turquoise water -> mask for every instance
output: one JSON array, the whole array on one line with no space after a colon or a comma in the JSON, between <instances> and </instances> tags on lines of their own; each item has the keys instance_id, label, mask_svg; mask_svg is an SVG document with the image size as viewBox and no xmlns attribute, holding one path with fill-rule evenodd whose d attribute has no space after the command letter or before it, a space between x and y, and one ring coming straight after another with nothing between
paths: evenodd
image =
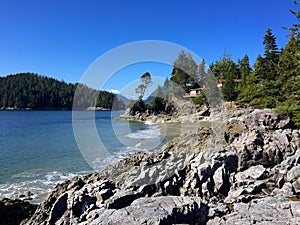
<instances>
[{"instance_id":1,"label":"turquoise water","mask_svg":"<svg viewBox=\"0 0 300 225\"><path fill-rule=\"evenodd\" d=\"M100 169L108 163L119 160L123 157L123 154L139 151L150 151L163 145L169 138L162 136L158 127L154 125L142 123L112 120L111 118L123 113L121 112L116 112L112 115L110 111L84 112L80 112L81 119L74 122L88 129L83 131L84 148L78 146L73 132L72 119L72 112L68 111L0 111L0 196L15 198L29 190L33 193L32 202L40 202L54 185L76 175L83 175ZM105 155L102 149L95 145L91 135L88 132L90 124L96 123L98 137L105 149ZM87 162L83 156L87 151L90 158Z\"/></svg>"}]
</instances>

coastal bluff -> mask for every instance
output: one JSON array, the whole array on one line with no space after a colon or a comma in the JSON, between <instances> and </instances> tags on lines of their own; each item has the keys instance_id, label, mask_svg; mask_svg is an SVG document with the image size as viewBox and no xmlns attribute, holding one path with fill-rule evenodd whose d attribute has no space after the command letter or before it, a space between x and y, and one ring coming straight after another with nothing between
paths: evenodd
<instances>
[{"instance_id":1,"label":"coastal bluff","mask_svg":"<svg viewBox=\"0 0 300 225\"><path fill-rule=\"evenodd\" d=\"M96 173L81 177L75 177L58 185L51 191L46 199L40 204L32 215L26 215L27 219L23 220L22 225L33 225L78 224L83 225L96 224L216 224L300 224L300 130L293 126L289 118L282 119L277 117L272 110L237 110L233 112L220 131L218 135L214 135L214 129L209 127L199 127L174 138L159 150L153 152L133 154L118 162L110 165Z\"/></svg>"}]
</instances>

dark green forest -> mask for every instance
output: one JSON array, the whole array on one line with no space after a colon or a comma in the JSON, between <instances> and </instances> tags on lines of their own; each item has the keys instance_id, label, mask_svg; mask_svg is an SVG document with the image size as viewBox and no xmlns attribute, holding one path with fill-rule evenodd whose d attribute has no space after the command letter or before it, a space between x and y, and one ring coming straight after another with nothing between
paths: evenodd
<instances>
[{"instance_id":1,"label":"dark green forest","mask_svg":"<svg viewBox=\"0 0 300 225\"><path fill-rule=\"evenodd\" d=\"M100 107L108 109L124 109L124 103L117 98L114 94L104 91L98 91L81 84L73 84L32 73L20 73L13 75L9 75L5 77L0 77L0 104L1 108L25 109L42 110L62 109L71 110L73 105L74 95L76 88L80 87L78 90L82 91L82 93L75 103L78 109L85 109L92 106Z\"/></svg>"}]
</instances>

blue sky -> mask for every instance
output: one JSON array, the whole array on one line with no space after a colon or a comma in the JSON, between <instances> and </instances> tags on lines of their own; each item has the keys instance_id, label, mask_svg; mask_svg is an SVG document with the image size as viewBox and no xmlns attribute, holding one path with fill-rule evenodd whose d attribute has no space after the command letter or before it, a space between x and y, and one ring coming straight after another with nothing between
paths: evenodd
<instances>
[{"instance_id":1,"label":"blue sky","mask_svg":"<svg viewBox=\"0 0 300 225\"><path fill-rule=\"evenodd\" d=\"M136 41L147 40L159 40L173 42L189 49L206 60L208 64L221 58L225 49L235 60L248 54L253 65L257 54L263 54L262 40L266 30L269 26L277 38L278 47L284 47L287 40L287 32L283 30L281 26L290 26L297 21L288 9L296 9L292 0L217 0L213 1L187 0L153 0L149 1L135 0L86 0L0 0L0 76L22 72L32 72L53 77L74 83L79 81L87 69L96 59L110 50L124 44ZM171 72L171 66L145 63L147 64L133 65L120 71L105 85L105 89L113 89L120 90L130 82L139 78L143 73L147 71L156 76L167 77Z\"/></svg>"}]
</instances>

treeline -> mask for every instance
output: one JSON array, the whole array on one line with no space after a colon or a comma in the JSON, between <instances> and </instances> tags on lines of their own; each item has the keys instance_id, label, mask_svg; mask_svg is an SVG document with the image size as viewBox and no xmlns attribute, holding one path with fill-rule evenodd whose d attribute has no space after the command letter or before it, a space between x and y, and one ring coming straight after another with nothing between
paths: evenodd
<instances>
[{"instance_id":1,"label":"treeline","mask_svg":"<svg viewBox=\"0 0 300 225\"><path fill-rule=\"evenodd\" d=\"M276 38L271 29L268 28L262 42L264 46L264 54L258 56L253 67L250 66L249 59L247 55L235 62L231 58L229 54L224 53L222 59L217 61L206 68L204 59L199 65L196 64L189 53L181 52L174 64L170 80L174 82L187 92L192 88L202 87L208 70L212 71L217 80L222 82L222 92L226 101L234 101L242 107L246 107L251 106L259 108L273 108L281 116L290 116L296 125L300 127L300 11L289 10L296 16L298 23L289 28L283 28L289 31L289 39L284 48L278 49ZM205 97L203 94L198 97L191 100L197 103L201 103L205 102ZM296 6L300 4L295 1Z\"/></svg>"},{"instance_id":2,"label":"treeline","mask_svg":"<svg viewBox=\"0 0 300 225\"><path fill-rule=\"evenodd\" d=\"M21 73L13 75L9 75L5 77L0 77L0 108L27 109L41 110L46 109L61 109L72 110L74 94L76 89L78 86L80 91L85 90L77 99L77 109L84 109L93 106L111 109L114 105L114 109L124 109L124 103L117 98L114 94L104 91L97 91L81 84L74 84L68 83L44 76L39 75L32 73Z\"/></svg>"}]
</instances>

